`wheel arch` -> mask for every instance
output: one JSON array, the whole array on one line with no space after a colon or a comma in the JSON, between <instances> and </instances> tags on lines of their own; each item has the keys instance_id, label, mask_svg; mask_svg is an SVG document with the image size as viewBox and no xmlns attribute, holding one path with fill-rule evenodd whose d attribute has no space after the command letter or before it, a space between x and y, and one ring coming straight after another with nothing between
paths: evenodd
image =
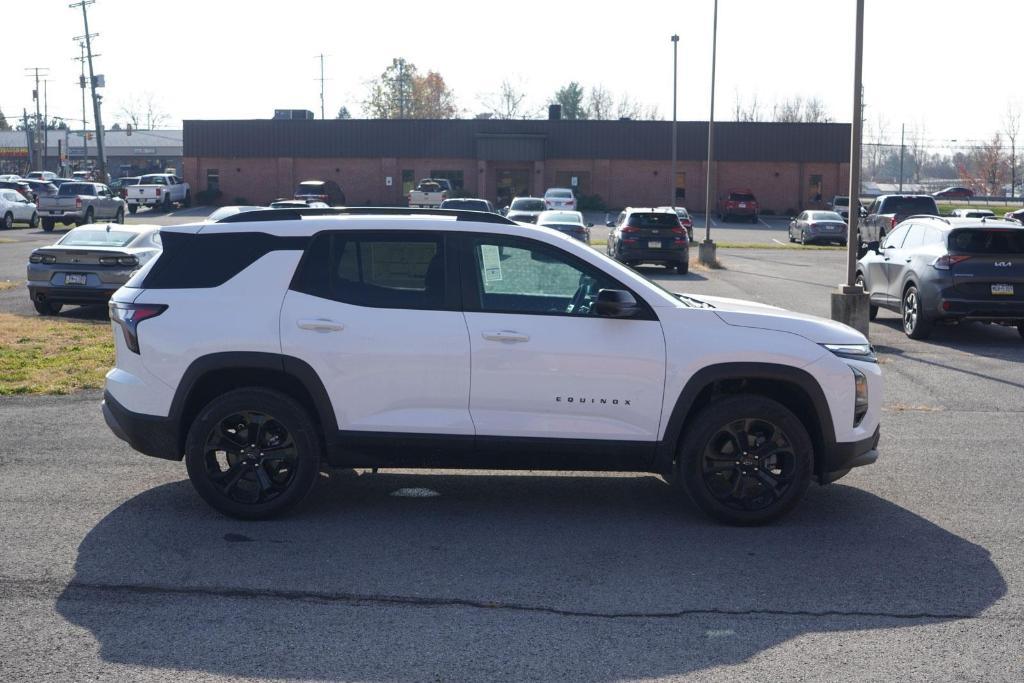
<instances>
[{"instance_id":1,"label":"wheel arch","mask_svg":"<svg viewBox=\"0 0 1024 683\"><path fill-rule=\"evenodd\" d=\"M672 472L683 435L698 413L704 408L722 397L738 393L754 393L777 401L792 411L805 426L814 448L814 473L820 477L825 456L836 444L833 420L826 396L817 380L809 373L796 367L771 363L725 363L704 367L693 375L678 396L656 454L655 471L666 473Z\"/></svg>"},{"instance_id":2,"label":"wheel arch","mask_svg":"<svg viewBox=\"0 0 1024 683\"><path fill-rule=\"evenodd\" d=\"M305 408L320 432L320 438L328 440L337 432L337 423L329 395L315 370L302 360L281 354L254 352L227 352L207 355L194 360L183 375L172 401L170 415L177 427L178 452L183 453L188 430L198 412L212 399L232 389L251 386L276 390L292 398Z\"/></svg>"}]
</instances>

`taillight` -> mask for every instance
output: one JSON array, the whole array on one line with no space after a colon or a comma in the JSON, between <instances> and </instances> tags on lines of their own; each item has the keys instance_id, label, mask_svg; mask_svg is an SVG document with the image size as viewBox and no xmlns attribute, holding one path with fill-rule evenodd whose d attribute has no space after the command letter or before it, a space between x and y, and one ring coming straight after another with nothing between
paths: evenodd
<instances>
[{"instance_id":1,"label":"taillight","mask_svg":"<svg viewBox=\"0 0 1024 683\"><path fill-rule=\"evenodd\" d=\"M76 197L75 202L76 209L80 209L82 206L82 201L80 197Z\"/></svg>"},{"instance_id":2,"label":"taillight","mask_svg":"<svg viewBox=\"0 0 1024 683\"><path fill-rule=\"evenodd\" d=\"M162 192L162 188L158 188L160 187L156 188L156 196L161 196Z\"/></svg>"},{"instance_id":3,"label":"taillight","mask_svg":"<svg viewBox=\"0 0 1024 683\"><path fill-rule=\"evenodd\" d=\"M138 325L144 320L158 316L167 309L168 305L158 304L136 304L109 302L110 319L121 327L126 345L134 353L139 354Z\"/></svg>"},{"instance_id":4,"label":"taillight","mask_svg":"<svg viewBox=\"0 0 1024 683\"><path fill-rule=\"evenodd\" d=\"M632 234L640 232L639 228L626 226L619 231L624 234Z\"/></svg>"},{"instance_id":5,"label":"taillight","mask_svg":"<svg viewBox=\"0 0 1024 683\"><path fill-rule=\"evenodd\" d=\"M56 256L50 254L46 254L32 253L29 258L29 263L36 263L51 264L56 263Z\"/></svg>"},{"instance_id":6,"label":"taillight","mask_svg":"<svg viewBox=\"0 0 1024 683\"><path fill-rule=\"evenodd\" d=\"M101 265L137 266L139 262L136 256L105 256L98 259L98 260Z\"/></svg>"},{"instance_id":7,"label":"taillight","mask_svg":"<svg viewBox=\"0 0 1024 683\"><path fill-rule=\"evenodd\" d=\"M897 217L894 215L891 220L891 223L890 230L894 228L895 228L898 223Z\"/></svg>"},{"instance_id":8,"label":"taillight","mask_svg":"<svg viewBox=\"0 0 1024 683\"><path fill-rule=\"evenodd\" d=\"M941 270L949 270L953 266L970 258L968 255L953 255L945 254L935 259L930 265L935 268Z\"/></svg>"}]
</instances>

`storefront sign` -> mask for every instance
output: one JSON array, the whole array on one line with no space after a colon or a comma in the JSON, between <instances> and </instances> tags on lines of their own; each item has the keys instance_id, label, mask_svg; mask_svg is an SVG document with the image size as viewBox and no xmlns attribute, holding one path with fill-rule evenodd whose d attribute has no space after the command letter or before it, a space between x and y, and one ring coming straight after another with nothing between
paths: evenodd
<instances>
[{"instance_id":1,"label":"storefront sign","mask_svg":"<svg viewBox=\"0 0 1024 683\"><path fill-rule=\"evenodd\" d=\"M26 158L29 156L27 147L0 147L0 158Z\"/></svg>"}]
</instances>

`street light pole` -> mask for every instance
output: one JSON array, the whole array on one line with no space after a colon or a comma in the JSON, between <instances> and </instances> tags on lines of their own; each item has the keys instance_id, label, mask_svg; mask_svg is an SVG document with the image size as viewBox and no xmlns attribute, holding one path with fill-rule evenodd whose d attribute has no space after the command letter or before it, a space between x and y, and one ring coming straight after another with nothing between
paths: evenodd
<instances>
[{"instance_id":1,"label":"street light pole","mask_svg":"<svg viewBox=\"0 0 1024 683\"><path fill-rule=\"evenodd\" d=\"M674 210L676 206L677 170L677 68L678 43L679 39L678 34L671 35L671 41L673 45L673 95L671 157L671 206Z\"/></svg>"},{"instance_id":2,"label":"street light pole","mask_svg":"<svg viewBox=\"0 0 1024 683\"><path fill-rule=\"evenodd\" d=\"M859 241L861 154L862 132L862 79L864 0L856 0L856 27L854 73L853 113L851 136L849 179L849 210L848 214L846 282L831 294L831 319L847 324L867 336L869 331L869 296L856 281L856 264Z\"/></svg>"},{"instance_id":3,"label":"street light pole","mask_svg":"<svg viewBox=\"0 0 1024 683\"><path fill-rule=\"evenodd\" d=\"M710 216L712 208L712 203L714 148L714 113L715 91L715 79L717 44L717 20L718 0L714 0L713 21L713 36L710 105L710 112L708 126L708 156L706 178L705 211L705 239L699 247L699 261L707 266L716 262L716 247L710 236Z\"/></svg>"}]
</instances>

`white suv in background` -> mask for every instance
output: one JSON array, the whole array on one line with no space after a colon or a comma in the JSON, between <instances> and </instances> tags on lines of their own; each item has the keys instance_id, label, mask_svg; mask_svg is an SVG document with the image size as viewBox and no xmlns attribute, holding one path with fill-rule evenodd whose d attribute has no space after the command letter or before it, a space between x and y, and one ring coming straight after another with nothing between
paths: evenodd
<instances>
[{"instance_id":1,"label":"white suv in background","mask_svg":"<svg viewBox=\"0 0 1024 683\"><path fill-rule=\"evenodd\" d=\"M575 196L573 190L566 188L550 188L545 193L543 198L546 210L577 210L577 201Z\"/></svg>"},{"instance_id":2,"label":"white suv in background","mask_svg":"<svg viewBox=\"0 0 1024 683\"><path fill-rule=\"evenodd\" d=\"M755 524L777 518L798 503L812 479L824 484L876 459L883 378L866 338L841 324L750 302L673 294L567 235L478 212L373 208L258 211L233 215L218 222L162 228L163 252L114 295L110 305L118 360L107 376L103 413L113 432L144 454L185 462L193 486L208 503L227 515L252 519L280 514L300 501L315 483L322 463L335 467L376 467L626 471L656 472L677 481L702 510L728 523Z\"/></svg>"}]
</instances>

